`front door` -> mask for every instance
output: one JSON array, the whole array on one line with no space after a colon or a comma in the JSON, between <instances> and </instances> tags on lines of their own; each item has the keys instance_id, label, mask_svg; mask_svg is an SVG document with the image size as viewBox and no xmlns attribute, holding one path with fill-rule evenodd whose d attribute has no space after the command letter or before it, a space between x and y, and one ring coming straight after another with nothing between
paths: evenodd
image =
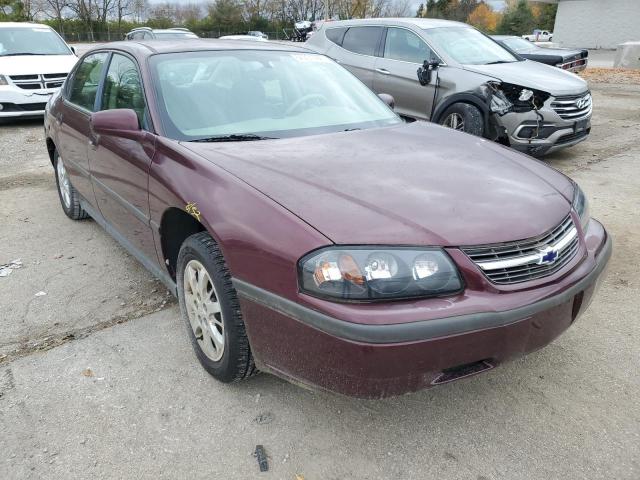
<instances>
[{"instance_id":1,"label":"front door","mask_svg":"<svg viewBox=\"0 0 640 480\"><path fill-rule=\"evenodd\" d=\"M108 55L105 51L86 56L74 70L63 95L63 107L57 114L55 121L60 123L58 145L58 153L69 175L71 183L81 196L91 203L96 203L90 178L90 170L88 156L88 149L90 133L89 124L90 115L95 109L97 91Z\"/></svg>"},{"instance_id":2,"label":"front door","mask_svg":"<svg viewBox=\"0 0 640 480\"><path fill-rule=\"evenodd\" d=\"M418 82L417 71L425 60L429 61L437 58L425 42L413 32L405 28L389 27L387 30L383 48L382 55L376 59L373 88L376 93L386 93L392 95L395 101L395 110L398 114L418 119L429 119L433 102L436 79L434 74L432 82L424 87Z\"/></svg>"},{"instance_id":3,"label":"front door","mask_svg":"<svg viewBox=\"0 0 640 480\"><path fill-rule=\"evenodd\" d=\"M142 130L147 130L141 142L109 135L93 135L89 149L92 178L98 207L103 217L129 241L131 245L147 257L156 261L157 257L149 220L148 177L150 165L155 151L155 135L148 131L148 117L143 89L138 67L134 59L124 54L113 53L108 66L99 103L100 110L119 109L132 109L137 113Z\"/></svg>"}]
</instances>

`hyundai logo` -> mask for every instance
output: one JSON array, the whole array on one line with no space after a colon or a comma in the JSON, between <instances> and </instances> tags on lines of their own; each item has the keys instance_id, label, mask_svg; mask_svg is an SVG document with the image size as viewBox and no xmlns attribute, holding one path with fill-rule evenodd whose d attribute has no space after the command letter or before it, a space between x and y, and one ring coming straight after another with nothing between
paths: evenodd
<instances>
[{"instance_id":1,"label":"hyundai logo","mask_svg":"<svg viewBox=\"0 0 640 480\"><path fill-rule=\"evenodd\" d=\"M585 96L581 98L576 101L576 105L578 109L583 109L588 107L591 101L591 96L589 95L585 95Z\"/></svg>"},{"instance_id":2,"label":"hyundai logo","mask_svg":"<svg viewBox=\"0 0 640 480\"><path fill-rule=\"evenodd\" d=\"M550 247L544 249L539 251L539 258L537 263L540 265L546 265L553 264L556 260L558 256L558 251Z\"/></svg>"}]
</instances>

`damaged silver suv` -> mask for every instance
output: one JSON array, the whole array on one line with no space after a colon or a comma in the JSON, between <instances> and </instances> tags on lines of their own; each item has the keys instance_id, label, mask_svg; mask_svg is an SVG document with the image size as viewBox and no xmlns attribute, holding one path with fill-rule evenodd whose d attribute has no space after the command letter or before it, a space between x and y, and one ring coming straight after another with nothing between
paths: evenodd
<instances>
[{"instance_id":1,"label":"damaged silver suv","mask_svg":"<svg viewBox=\"0 0 640 480\"><path fill-rule=\"evenodd\" d=\"M502 143L520 151L538 156L579 143L589 135L591 126L592 101L587 83L577 75L522 58L475 29L463 23L441 20L414 18L397 19L370 19L328 22L307 42L307 46L336 60L377 93L385 93L394 96L396 112L406 118L428 120Z\"/></svg>"}]
</instances>

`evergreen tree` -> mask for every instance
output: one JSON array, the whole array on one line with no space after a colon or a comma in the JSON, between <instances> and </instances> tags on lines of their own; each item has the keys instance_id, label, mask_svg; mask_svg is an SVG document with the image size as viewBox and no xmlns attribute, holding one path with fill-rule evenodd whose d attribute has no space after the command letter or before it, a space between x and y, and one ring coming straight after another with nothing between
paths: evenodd
<instances>
[{"instance_id":1,"label":"evergreen tree","mask_svg":"<svg viewBox=\"0 0 640 480\"><path fill-rule=\"evenodd\" d=\"M533 29L536 28L536 21L532 11L526 0L519 0L515 6L508 8L503 16L498 28L498 33L508 35L520 35L532 33Z\"/></svg>"}]
</instances>

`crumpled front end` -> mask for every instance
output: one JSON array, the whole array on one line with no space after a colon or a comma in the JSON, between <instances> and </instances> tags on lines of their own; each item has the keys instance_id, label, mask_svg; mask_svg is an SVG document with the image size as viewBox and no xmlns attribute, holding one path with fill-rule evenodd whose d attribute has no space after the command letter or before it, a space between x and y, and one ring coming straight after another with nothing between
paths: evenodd
<instances>
[{"instance_id":1,"label":"crumpled front end","mask_svg":"<svg viewBox=\"0 0 640 480\"><path fill-rule=\"evenodd\" d=\"M588 137L591 128L592 98L589 90L578 94L554 96L545 92L507 83L489 82L484 88L484 95L487 99L492 116L490 122L493 138L521 152L536 156L541 156L563 148L572 146L583 141Z\"/></svg>"}]
</instances>

